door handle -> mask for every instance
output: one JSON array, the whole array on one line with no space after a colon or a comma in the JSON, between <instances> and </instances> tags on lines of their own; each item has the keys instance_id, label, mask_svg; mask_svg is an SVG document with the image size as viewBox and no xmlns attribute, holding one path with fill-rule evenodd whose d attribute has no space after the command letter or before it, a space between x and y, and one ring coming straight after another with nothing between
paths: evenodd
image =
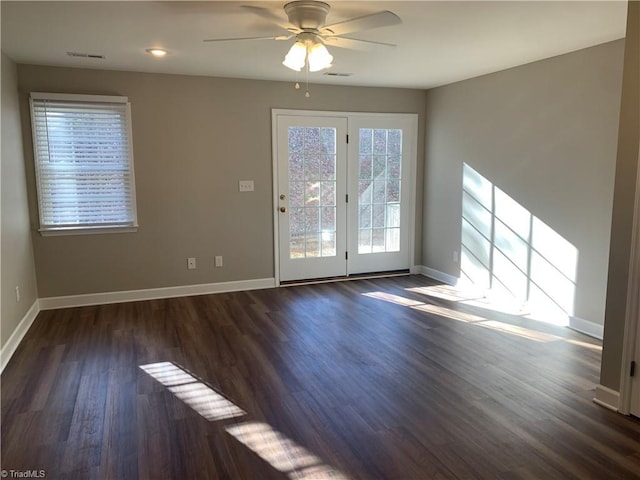
<instances>
[{"instance_id":1,"label":"door handle","mask_svg":"<svg viewBox=\"0 0 640 480\"><path fill-rule=\"evenodd\" d=\"M286 207L282 206L283 207L279 207L281 208L279 209L281 213L286 213L287 209Z\"/></svg>"}]
</instances>

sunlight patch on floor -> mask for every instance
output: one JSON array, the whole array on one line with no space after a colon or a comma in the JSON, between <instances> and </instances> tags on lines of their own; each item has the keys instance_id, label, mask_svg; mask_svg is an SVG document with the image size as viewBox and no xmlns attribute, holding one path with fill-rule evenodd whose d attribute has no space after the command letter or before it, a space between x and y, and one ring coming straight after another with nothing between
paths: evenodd
<instances>
[{"instance_id":1,"label":"sunlight patch on floor","mask_svg":"<svg viewBox=\"0 0 640 480\"><path fill-rule=\"evenodd\" d=\"M574 345L586 348L597 351L602 351L602 345L595 344L579 341L577 340L565 339L566 342Z\"/></svg>"},{"instance_id":2,"label":"sunlight patch on floor","mask_svg":"<svg viewBox=\"0 0 640 480\"><path fill-rule=\"evenodd\" d=\"M362 295L372 298L383 300L387 302L392 303L399 305L406 306L416 306L421 305L424 303L419 301L410 299L405 297L398 296L396 295L377 291L379 292L373 292L365 293Z\"/></svg>"},{"instance_id":3,"label":"sunlight patch on floor","mask_svg":"<svg viewBox=\"0 0 640 480\"><path fill-rule=\"evenodd\" d=\"M565 341L562 337L533 330L527 328L493 320L488 320L477 324L479 326L501 332L509 333L509 334L535 341L546 343L556 341Z\"/></svg>"},{"instance_id":4,"label":"sunlight patch on floor","mask_svg":"<svg viewBox=\"0 0 640 480\"><path fill-rule=\"evenodd\" d=\"M328 466L323 464L319 458L277 431L267 424L259 422L248 422L225 428L227 432L279 471L285 473L292 479L347 479L344 475Z\"/></svg>"},{"instance_id":5,"label":"sunlight patch on floor","mask_svg":"<svg viewBox=\"0 0 640 480\"><path fill-rule=\"evenodd\" d=\"M464 291L452 286L443 284L441 285L419 287L415 287L404 289L407 291L438 298L449 301L458 302L484 298L482 293L470 291Z\"/></svg>"},{"instance_id":6,"label":"sunlight patch on floor","mask_svg":"<svg viewBox=\"0 0 640 480\"><path fill-rule=\"evenodd\" d=\"M169 361L140 366L141 369L162 384L178 398L206 419L210 421L216 421L246 415L244 411L218 393L214 389L200 381L184 370Z\"/></svg>"},{"instance_id":7,"label":"sunlight patch on floor","mask_svg":"<svg viewBox=\"0 0 640 480\"><path fill-rule=\"evenodd\" d=\"M456 286L447 285L407 288L406 291L469 306L480 308L499 313L503 313L533 320L540 322L558 326L569 326L569 318L567 314L557 310L533 309L525 302L503 296L495 292L480 292L477 287L463 282Z\"/></svg>"},{"instance_id":8,"label":"sunlight patch on floor","mask_svg":"<svg viewBox=\"0 0 640 480\"><path fill-rule=\"evenodd\" d=\"M226 432L255 453L277 470L286 474L290 479L309 480L348 480L348 477L328 465L324 464L321 459L265 423L259 422L244 422L225 428ZM218 421L243 416L246 412L217 392L211 387L172 362L159 362L140 366L142 370L163 385L179 399L209 421Z\"/></svg>"},{"instance_id":9,"label":"sunlight patch on floor","mask_svg":"<svg viewBox=\"0 0 640 480\"><path fill-rule=\"evenodd\" d=\"M432 313L455 320L467 323L481 322L487 320L486 318L468 313L455 310L435 305L422 303L418 305L412 305L411 308L429 313Z\"/></svg>"},{"instance_id":10,"label":"sunlight patch on floor","mask_svg":"<svg viewBox=\"0 0 640 480\"><path fill-rule=\"evenodd\" d=\"M409 298L379 291L362 293L363 296L383 301L446 318L478 326L499 332L538 342L548 343L553 342L563 342L594 350L602 350L601 345L571 339L525 327L491 319L471 313L423 302ZM502 310L488 308L489 304L484 299L480 300L471 296L467 296L461 293L455 295L455 287L440 285L436 287L428 287L408 288L407 291L430 296L456 298L456 300L447 300L459 304L473 306L479 306L485 309L505 313L506 307ZM516 314L515 316L522 318L530 318L530 315ZM566 326L566 323L545 322L560 326Z\"/></svg>"}]
</instances>

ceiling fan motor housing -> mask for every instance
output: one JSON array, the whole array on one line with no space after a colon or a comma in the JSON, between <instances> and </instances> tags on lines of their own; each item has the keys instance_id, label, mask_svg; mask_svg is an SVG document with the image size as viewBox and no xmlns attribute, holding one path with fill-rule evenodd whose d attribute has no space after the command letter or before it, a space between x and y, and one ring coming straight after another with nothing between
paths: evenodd
<instances>
[{"instance_id":1,"label":"ceiling fan motor housing","mask_svg":"<svg viewBox=\"0 0 640 480\"><path fill-rule=\"evenodd\" d=\"M321 1L311 0L296 0L285 5L284 10L288 17L290 23L303 30L317 30L323 27L326 23L326 17L330 9L330 5Z\"/></svg>"}]
</instances>

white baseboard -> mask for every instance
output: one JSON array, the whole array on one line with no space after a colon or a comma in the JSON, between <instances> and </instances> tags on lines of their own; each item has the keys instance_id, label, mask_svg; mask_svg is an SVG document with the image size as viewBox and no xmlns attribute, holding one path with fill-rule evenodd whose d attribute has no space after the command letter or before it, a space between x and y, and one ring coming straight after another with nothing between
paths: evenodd
<instances>
[{"instance_id":1,"label":"white baseboard","mask_svg":"<svg viewBox=\"0 0 640 480\"><path fill-rule=\"evenodd\" d=\"M267 278L259 279L192 285L138 290L66 296L39 298L40 310L47 310L63 308L106 304L189 296L270 288L275 287L275 278Z\"/></svg>"},{"instance_id":2,"label":"white baseboard","mask_svg":"<svg viewBox=\"0 0 640 480\"><path fill-rule=\"evenodd\" d=\"M2 372L18 347L24 336L34 321L40 311L39 301L37 298L24 316L15 329L5 344L0 350L0 372Z\"/></svg>"},{"instance_id":3,"label":"white baseboard","mask_svg":"<svg viewBox=\"0 0 640 480\"><path fill-rule=\"evenodd\" d=\"M569 316L569 328L570 328L579 332L595 338L601 340L603 339L604 325L599 324L573 316Z\"/></svg>"},{"instance_id":4,"label":"white baseboard","mask_svg":"<svg viewBox=\"0 0 640 480\"><path fill-rule=\"evenodd\" d=\"M619 406L620 394L616 391L601 385L597 385L595 391L595 397L593 400L593 402L601 406L616 412L619 410Z\"/></svg>"},{"instance_id":5,"label":"white baseboard","mask_svg":"<svg viewBox=\"0 0 640 480\"><path fill-rule=\"evenodd\" d=\"M422 274L422 275L444 283L448 285L454 286L458 285L459 277L436 270L425 266L419 266L420 270L418 273Z\"/></svg>"}]
</instances>

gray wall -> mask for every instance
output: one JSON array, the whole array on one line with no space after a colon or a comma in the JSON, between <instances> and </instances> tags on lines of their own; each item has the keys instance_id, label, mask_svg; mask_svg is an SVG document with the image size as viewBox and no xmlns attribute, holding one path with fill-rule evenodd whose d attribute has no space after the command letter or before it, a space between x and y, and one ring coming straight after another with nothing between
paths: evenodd
<instances>
[{"instance_id":1,"label":"gray wall","mask_svg":"<svg viewBox=\"0 0 640 480\"><path fill-rule=\"evenodd\" d=\"M616 391L620 389L620 384L625 325L626 308L628 293L628 280L631 250L635 195L640 148L640 2L629 2L628 11L626 44L624 60L624 71L615 180L615 193L614 197L609 262L609 271L606 310L606 316L600 384Z\"/></svg>"},{"instance_id":2,"label":"gray wall","mask_svg":"<svg viewBox=\"0 0 640 480\"><path fill-rule=\"evenodd\" d=\"M605 298L620 98L624 41L620 40L538 62L431 90L427 94L426 153L423 236L423 265L457 277L460 266L453 260L453 251L461 247L462 166L465 162L558 233L578 249L579 260L576 279L575 316L599 324L604 322Z\"/></svg>"},{"instance_id":3,"label":"gray wall","mask_svg":"<svg viewBox=\"0 0 640 480\"><path fill-rule=\"evenodd\" d=\"M45 67L20 65L18 69L32 227L37 229L37 214L27 94L32 91L127 95L132 105L133 137L139 228L138 233L52 237L33 236L40 297L47 297L274 277L272 197L271 108L282 108L366 112L418 113L420 131L424 130L425 92L418 90L324 86L311 85L311 98L307 99L289 83ZM254 179L255 193L238 193L239 179ZM422 211L419 207L416 216L416 244L420 245ZM197 257L197 270L186 270L186 257ZM214 255L224 256L224 268L214 268ZM418 145L418 159L424 158L423 138ZM422 203L422 183L418 182L418 208ZM422 163L418 161L418 179L423 179ZM422 258L418 247L415 260Z\"/></svg>"},{"instance_id":4,"label":"gray wall","mask_svg":"<svg viewBox=\"0 0 640 480\"><path fill-rule=\"evenodd\" d=\"M16 66L3 52L1 58L1 176L1 253L1 278L0 345L5 346L6 342L22 319L38 297L30 227L25 176L24 159L19 107ZM16 285L20 288L20 302L16 300Z\"/></svg>"}]
</instances>

